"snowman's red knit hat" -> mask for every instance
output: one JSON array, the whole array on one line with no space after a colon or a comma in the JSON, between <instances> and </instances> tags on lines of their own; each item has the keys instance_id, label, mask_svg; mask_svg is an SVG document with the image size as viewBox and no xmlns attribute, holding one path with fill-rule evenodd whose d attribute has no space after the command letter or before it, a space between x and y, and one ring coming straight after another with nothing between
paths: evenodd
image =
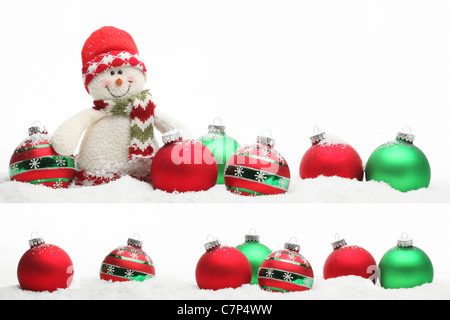
<instances>
[{"instance_id":1,"label":"snowman's red knit hat","mask_svg":"<svg viewBox=\"0 0 450 320\"><path fill-rule=\"evenodd\" d=\"M93 32L84 44L82 51L82 74L85 87L89 93L88 85L93 78L98 74L108 69L115 67L119 67L124 65L139 68L146 75L147 70L139 54L137 47L131 35L124 31L114 27L109 26L105 26Z\"/></svg>"}]
</instances>

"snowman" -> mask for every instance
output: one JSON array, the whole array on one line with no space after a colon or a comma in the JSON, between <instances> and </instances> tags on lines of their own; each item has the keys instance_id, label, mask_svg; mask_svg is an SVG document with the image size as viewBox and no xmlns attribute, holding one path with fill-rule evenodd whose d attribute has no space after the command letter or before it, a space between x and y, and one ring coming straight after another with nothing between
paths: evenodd
<instances>
[{"instance_id":1,"label":"snowman","mask_svg":"<svg viewBox=\"0 0 450 320\"><path fill-rule=\"evenodd\" d=\"M98 185L112 181L126 175L145 181L150 182L150 168L152 159L159 146L154 134L154 127L163 134L174 129L180 130L184 138L189 138L190 134L182 124L156 108L149 90L143 90L146 80L147 69L139 55L134 39L125 31L112 27L103 27L91 34L84 44L82 51L82 72L85 88L94 100L93 108L82 111L66 121L56 130L52 137L52 144L56 152L62 155L73 155L82 136L83 136L77 157L77 173L74 184L81 186Z\"/></svg>"}]
</instances>

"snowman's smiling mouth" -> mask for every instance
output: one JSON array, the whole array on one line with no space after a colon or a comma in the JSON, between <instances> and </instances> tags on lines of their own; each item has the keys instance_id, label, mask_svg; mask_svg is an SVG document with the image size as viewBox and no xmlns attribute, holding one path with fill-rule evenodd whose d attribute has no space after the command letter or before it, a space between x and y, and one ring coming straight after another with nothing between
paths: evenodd
<instances>
[{"instance_id":1,"label":"snowman's smiling mouth","mask_svg":"<svg viewBox=\"0 0 450 320\"><path fill-rule=\"evenodd\" d=\"M129 84L127 91L125 93L121 95L114 95L110 90L108 86L106 86L106 87L108 91L111 95L112 96L115 98L119 98L123 97L128 94L129 90L130 90L131 84Z\"/></svg>"}]
</instances>

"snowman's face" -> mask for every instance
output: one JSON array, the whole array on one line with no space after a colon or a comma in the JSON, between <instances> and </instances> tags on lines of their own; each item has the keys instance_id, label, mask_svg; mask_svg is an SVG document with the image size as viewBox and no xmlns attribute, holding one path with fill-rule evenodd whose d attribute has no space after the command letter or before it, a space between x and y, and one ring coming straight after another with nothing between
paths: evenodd
<instances>
[{"instance_id":1,"label":"snowman's face","mask_svg":"<svg viewBox=\"0 0 450 320\"><path fill-rule=\"evenodd\" d=\"M124 66L122 67L111 68L102 72L93 78L88 85L88 89L90 94L94 100L126 99L134 96L140 94L143 89L145 82L145 78L144 74L140 69L130 66Z\"/></svg>"}]
</instances>

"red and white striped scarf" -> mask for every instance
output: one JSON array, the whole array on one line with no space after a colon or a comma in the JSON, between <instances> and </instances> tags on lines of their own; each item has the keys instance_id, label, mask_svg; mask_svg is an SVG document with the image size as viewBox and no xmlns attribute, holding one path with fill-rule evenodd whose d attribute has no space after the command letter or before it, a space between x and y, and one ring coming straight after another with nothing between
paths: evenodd
<instances>
[{"instance_id":1,"label":"red and white striped scarf","mask_svg":"<svg viewBox=\"0 0 450 320\"><path fill-rule=\"evenodd\" d=\"M155 104L152 102L149 90L144 90L140 94L130 98L122 100L98 100L94 101L93 109L103 112L110 116L129 115L130 119L130 135L129 156L129 160L144 158L153 158L155 150L153 142L154 136L153 128L154 126L154 114Z\"/></svg>"}]
</instances>

